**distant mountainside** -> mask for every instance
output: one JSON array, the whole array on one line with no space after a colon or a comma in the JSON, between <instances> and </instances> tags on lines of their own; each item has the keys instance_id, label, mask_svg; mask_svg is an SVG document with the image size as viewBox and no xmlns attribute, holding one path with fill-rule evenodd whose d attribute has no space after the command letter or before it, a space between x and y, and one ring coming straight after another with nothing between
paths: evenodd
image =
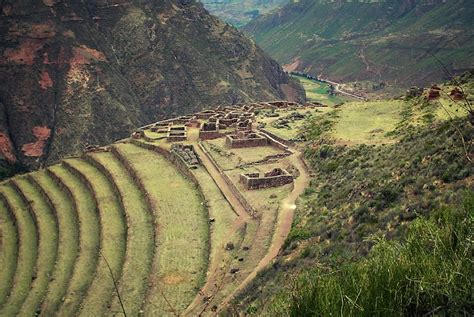
<instances>
[{"instance_id":1,"label":"distant mountainside","mask_svg":"<svg viewBox=\"0 0 474 317\"><path fill-rule=\"evenodd\" d=\"M207 10L214 15L218 16L223 20L237 27L243 26L255 18L261 15L266 14L284 5L290 1L288 0L201 0Z\"/></svg>"},{"instance_id":2,"label":"distant mountainside","mask_svg":"<svg viewBox=\"0 0 474 317\"><path fill-rule=\"evenodd\" d=\"M116 0L59 1L55 0L7 0L1 2L0 49L0 156L10 163L18 162L31 168L80 151L88 144L104 144L125 136L135 127L163 117L187 113L206 107L247 101L286 98L303 100L305 92L285 74L278 64L236 30L208 14L201 4L187 0L134 1Z\"/></svg>"},{"instance_id":3,"label":"distant mountainside","mask_svg":"<svg viewBox=\"0 0 474 317\"><path fill-rule=\"evenodd\" d=\"M459 73L474 66L474 2L467 0L424 0L350 1L324 1L303 0L293 2L273 14L256 19L245 26L244 30L254 36L257 43L278 61L284 64L288 70L300 71L343 82L367 80L375 82L385 82L400 87L406 87L413 84L424 85L446 78L445 72L433 56L433 54L455 73Z\"/></svg>"}]
</instances>

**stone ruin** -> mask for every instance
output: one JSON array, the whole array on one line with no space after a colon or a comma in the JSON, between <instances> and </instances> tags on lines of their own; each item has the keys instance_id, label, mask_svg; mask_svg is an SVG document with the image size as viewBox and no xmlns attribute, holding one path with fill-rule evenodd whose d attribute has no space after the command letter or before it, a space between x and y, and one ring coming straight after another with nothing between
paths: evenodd
<instances>
[{"instance_id":1,"label":"stone ruin","mask_svg":"<svg viewBox=\"0 0 474 317\"><path fill-rule=\"evenodd\" d=\"M159 133L168 133L168 128L169 130L170 123L166 122L159 122L150 127L150 131L152 132Z\"/></svg>"},{"instance_id":2,"label":"stone ruin","mask_svg":"<svg viewBox=\"0 0 474 317\"><path fill-rule=\"evenodd\" d=\"M172 144L170 152L176 155L184 161L188 168L193 169L195 169L200 165L200 161L197 155L194 150L194 147L191 145L186 145L179 143L177 144Z\"/></svg>"},{"instance_id":3,"label":"stone ruin","mask_svg":"<svg viewBox=\"0 0 474 317\"><path fill-rule=\"evenodd\" d=\"M242 131L251 130L252 128L252 120L250 119L244 119L237 122L235 127L238 131Z\"/></svg>"},{"instance_id":4,"label":"stone ruin","mask_svg":"<svg viewBox=\"0 0 474 317\"><path fill-rule=\"evenodd\" d=\"M434 100L440 97L440 93L441 89L436 85L433 85L428 92L427 100Z\"/></svg>"},{"instance_id":5,"label":"stone ruin","mask_svg":"<svg viewBox=\"0 0 474 317\"><path fill-rule=\"evenodd\" d=\"M246 147L267 146L268 142L267 138L259 133L249 130L245 131L240 131L235 134L227 135L226 138L226 145L231 148L242 148Z\"/></svg>"},{"instance_id":6,"label":"stone ruin","mask_svg":"<svg viewBox=\"0 0 474 317\"><path fill-rule=\"evenodd\" d=\"M462 91L457 87L455 87L455 88L451 90L450 95L451 98L456 101L460 101L464 99L464 95Z\"/></svg>"},{"instance_id":7,"label":"stone ruin","mask_svg":"<svg viewBox=\"0 0 474 317\"><path fill-rule=\"evenodd\" d=\"M285 170L280 168L276 168L271 171L263 174L263 176L259 173L240 174L240 183L242 183L247 190L260 189L265 188L282 186L288 184L293 183L294 179L292 175Z\"/></svg>"},{"instance_id":8,"label":"stone ruin","mask_svg":"<svg viewBox=\"0 0 474 317\"><path fill-rule=\"evenodd\" d=\"M277 108L283 108L291 106L295 106L298 104L294 102L284 101L274 101L272 102L267 103Z\"/></svg>"},{"instance_id":9,"label":"stone ruin","mask_svg":"<svg viewBox=\"0 0 474 317\"><path fill-rule=\"evenodd\" d=\"M172 142L185 141L187 138L187 133L186 126L182 125L171 125L168 127L167 140L168 142Z\"/></svg>"},{"instance_id":10,"label":"stone ruin","mask_svg":"<svg viewBox=\"0 0 474 317\"><path fill-rule=\"evenodd\" d=\"M219 125L218 121L216 122L208 122L202 123L199 133L199 137L201 140L205 140L214 139L221 137L221 135L219 131Z\"/></svg>"},{"instance_id":11,"label":"stone ruin","mask_svg":"<svg viewBox=\"0 0 474 317\"><path fill-rule=\"evenodd\" d=\"M216 113L216 111L214 110L204 110L196 114L197 119L202 119L206 120L215 115Z\"/></svg>"},{"instance_id":12,"label":"stone ruin","mask_svg":"<svg viewBox=\"0 0 474 317\"><path fill-rule=\"evenodd\" d=\"M405 96L408 98L413 98L422 96L424 89L419 87L414 86L412 87L411 87L406 91Z\"/></svg>"},{"instance_id":13,"label":"stone ruin","mask_svg":"<svg viewBox=\"0 0 474 317\"><path fill-rule=\"evenodd\" d=\"M106 152L110 151L110 147L108 146L91 145L87 145L84 150L84 151L88 153L101 152Z\"/></svg>"},{"instance_id":14,"label":"stone ruin","mask_svg":"<svg viewBox=\"0 0 474 317\"><path fill-rule=\"evenodd\" d=\"M170 142L183 141L187 139L187 128L200 128L199 137L202 140L206 140L219 138L227 134L233 133L230 128L232 128L239 132L251 130L255 117L257 109L275 109L298 105L296 103L285 101L274 101L269 103L265 102L246 104L242 104L231 106L220 106L214 109L203 110L191 115L186 115L161 121L142 127L141 129L149 129L151 132L160 133ZM143 131L132 134L132 137L138 139L146 137ZM251 143L256 141L254 139Z\"/></svg>"},{"instance_id":15,"label":"stone ruin","mask_svg":"<svg viewBox=\"0 0 474 317\"><path fill-rule=\"evenodd\" d=\"M143 130L139 130L132 133L132 138L135 139L140 139L145 137L145 132Z\"/></svg>"}]
</instances>

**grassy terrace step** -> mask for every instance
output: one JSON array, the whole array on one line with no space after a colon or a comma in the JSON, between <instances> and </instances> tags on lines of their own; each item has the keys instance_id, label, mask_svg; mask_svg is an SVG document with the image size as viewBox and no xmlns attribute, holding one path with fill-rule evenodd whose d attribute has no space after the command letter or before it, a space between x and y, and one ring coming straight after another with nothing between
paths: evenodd
<instances>
[{"instance_id":1,"label":"grassy terrace step","mask_svg":"<svg viewBox=\"0 0 474 317\"><path fill-rule=\"evenodd\" d=\"M200 167L192 171L201 188L205 198L210 218L214 218L215 221L211 224L210 231L210 250L208 274L206 283L211 284L204 289L205 297L217 293L224 285L224 276L227 272L227 268L234 256L234 252L225 251L225 244L232 241L236 247L241 239L239 236L240 231L234 228L237 215L222 193L217 185L204 167ZM203 296L198 296L190 307L186 310L187 315L198 315L208 303L203 301Z\"/></svg>"},{"instance_id":2,"label":"grassy terrace step","mask_svg":"<svg viewBox=\"0 0 474 317\"><path fill-rule=\"evenodd\" d=\"M57 313L62 316L69 316L76 315L82 301L94 277L98 260L100 243L100 222L96 205L93 195L90 191L81 181L81 180L62 165L55 165L49 169L71 192L77 205L77 210L80 228L80 252L76 260L76 264L64 299Z\"/></svg>"},{"instance_id":3,"label":"grassy terrace step","mask_svg":"<svg viewBox=\"0 0 474 317\"><path fill-rule=\"evenodd\" d=\"M120 144L115 148L140 178L155 208L154 212L158 219L159 229L157 233L157 247L155 252L154 269L146 299L145 314L150 315L170 315L174 312L183 311L192 300L204 281L208 256L208 220L198 192L189 181L184 178L173 165L160 155L131 144Z\"/></svg>"},{"instance_id":4,"label":"grassy terrace step","mask_svg":"<svg viewBox=\"0 0 474 317\"><path fill-rule=\"evenodd\" d=\"M2 235L1 237L0 248L2 251L0 258L0 308L2 308L13 285L14 278L17 264L19 240L16 223L16 221L10 208L3 195L0 195L0 226Z\"/></svg>"},{"instance_id":5,"label":"grassy terrace step","mask_svg":"<svg viewBox=\"0 0 474 317\"><path fill-rule=\"evenodd\" d=\"M13 214L16 220L19 236L19 247L17 264L17 268L15 274L13 286L9 297L4 306L0 312L0 316L15 316L19 311L30 290L31 283L36 274L36 265L38 249L38 238L35 220L30 210L21 197L11 185L1 185L0 192L5 196L6 200L10 206Z\"/></svg>"},{"instance_id":6,"label":"grassy terrace step","mask_svg":"<svg viewBox=\"0 0 474 317\"><path fill-rule=\"evenodd\" d=\"M19 177L13 180L24 199L31 207L35 215L37 222L39 242L38 249L38 255L36 267L36 279L33 281L27 297L20 311L21 316L27 315L37 311L46 293L48 284L55 265L58 248L58 233L59 229L55 213L52 209L51 202L36 188L34 184L24 177Z\"/></svg>"},{"instance_id":7,"label":"grassy terrace step","mask_svg":"<svg viewBox=\"0 0 474 317\"><path fill-rule=\"evenodd\" d=\"M92 190L98 204L99 213L101 228L101 250L102 254L107 260L113 273L114 277L118 279L121 275L123 262L126 250L126 228L124 212L121 202L113 186L104 174L101 173L96 167L81 159L69 159L62 162L68 167L82 177L83 182L87 182ZM102 256L99 259L95 277L81 305L80 315L86 316L99 315L103 315L107 309L111 300L114 289L114 285L106 262Z\"/></svg>"},{"instance_id":8,"label":"grassy terrace step","mask_svg":"<svg viewBox=\"0 0 474 317\"><path fill-rule=\"evenodd\" d=\"M127 251L121 280L119 289L127 314L134 316L138 315L144 299L153 258L154 248L154 241L153 220L149 206L143 194L127 170L117 158L112 153L106 152L101 153L93 153L88 156L107 171L115 183L122 199L126 212L128 228L127 233ZM117 299L115 298L112 304L111 310L116 311L121 310Z\"/></svg>"},{"instance_id":9,"label":"grassy terrace step","mask_svg":"<svg viewBox=\"0 0 474 317\"><path fill-rule=\"evenodd\" d=\"M32 174L31 180L37 184L49 198L57 213L58 224L60 228L58 242L59 240L57 263L50 283L48 287L48 291L42 305L41 311L44 316L50 316L56 311L61 303L61 299L66 293L73 271L79 249L79 226L76 209L76 205L71 192L66 187L60 188L46 171L36 173Z\"/></svg>"},{"instance_id":10,"label":"grassy terrace step","mask_svg":"<svg viewBox=\"0 0 474 317\"><path fill-rule=\"evenodd\" d=\"M221 250L222 250L231 237L228 234L232 229L234 222L237 218L237 216L228 202L225 198L212 178L205 170L204 167L193 170L193 172L204 194L209 211L209 216L215 219L215 223L212 225L211 240L213 245L211 245L211 259Z\"/></svg>"}]
</instances>

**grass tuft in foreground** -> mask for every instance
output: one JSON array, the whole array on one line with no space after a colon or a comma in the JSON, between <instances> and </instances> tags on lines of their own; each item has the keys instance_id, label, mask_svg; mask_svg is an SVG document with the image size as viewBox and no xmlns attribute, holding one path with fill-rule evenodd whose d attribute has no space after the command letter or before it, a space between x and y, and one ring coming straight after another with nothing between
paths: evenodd
<instances>
[{"instance_id":1,"label":"grass tuft in foreground","mask_svg":"<svg viewBox=\"0 0 474 317\"><path fill-rule=\"evenodd\" d=\"M277 299L273 306L274 313L295 316L328 316L336 314L344 316L397 316L433 314L450 315L472 315L474 311L474 268L472 261L474 254L474 192L467 194L463 205L456 208L452 207L435 212L430 218L421 218L414 221L409 227L405 242L389 241L382 239L378 240L368 257L358 262L349 263L337 268L320 267L303 275L295 281L292 290Z\"/></svg>"}]
</instances>

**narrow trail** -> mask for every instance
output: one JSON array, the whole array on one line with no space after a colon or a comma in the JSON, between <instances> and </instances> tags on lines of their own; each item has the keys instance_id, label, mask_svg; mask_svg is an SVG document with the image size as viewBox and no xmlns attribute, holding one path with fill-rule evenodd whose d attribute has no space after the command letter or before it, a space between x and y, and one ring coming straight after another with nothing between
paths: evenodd
<instances>
[{"instance_id":1,"label":"narrow trail","mask_svg":"<svg viewBox=\"0 0 474 317\"><path fill-rule=\"evenodd\" d=\"M328 83L334 86L336 92L352 97L361 100L365 101L368 99L364 97L356 94L351 93L341 89L340 88L341 83L339 83L326 79L321 79L323 78L319 79L324 82Z\"/></svg>"},{"instance_id":2,"label":"narrow trail","mask_svg":"<svg viewBox=\"0 0 474 317\"><path fill-rule=\"evenodd\" d=\"M263 269L277 256L283 245L289 233L291 228L296 207L296 200L303 192L305 188L309 185L310 177L309 173L302 159L302 153L296 149L292 149L295 153L288 157L291 163L298 169L300 173L299 177L295 179L293 191L281 202L277 221L273 235L271 244L266 254L248 276L237 286L235 290L224 299L218 306L218 311L212 314L217 314L228 305L233 298L249 285L259 272ZM201 160L202 164L214 181L235 212L239 216L235 221L232 228L229 233L229 237L233 236L245 223L252 220L252 218L230 188L219 171L208 156L198 144L196 137L194 135L189 138L190 143L194 145L194 149ZM225 259L213 262L209 268L206 282L191 304L189 305L184 314L185 316L200 315L205 312L196 313L196 311L202 303L204 297L211 294L217 284L218 279L222 277L222 265L225 265ZM221 251L219 255L224 255Z\"/></svg>"},{"instance_id":3,"label":"narrow trail","mask_svg":"<svg viewBox=\"0 0 474 317\"><path fill-rule=\"evenodd\" d=\"M199 292L191 303L184 312L184 316L194 316L199 314L195 312L203 303L203 299L207 296L214 296L216 292L216 287L226 274L224 270L227 264L228 264L224 258L225 250L223 246L222 246L219 251L216 255L217 258L222 259L221 261L213 261L213 264L209 267L207 275L205 284L201 288ZM228 233L229 238L234 236L237 232L245 223L245 221L239 217L235 221L231 229ZM203 310L202 308L199 310Z\"/></svg>"},{"instance_id":4,"label":"narrow trail","mask_svg":"<svg viewBox=\"0 0 474 317\"><path fill-rule=\"evenodd\" d=\"M196 140L192 140L191 144L194 145L194 150L201 160L202 164L216 184L238 217L234 222L231 229L228 233L228 238L233 237L244 224L252 219L252 218L234 194L220 173L207 155L198 144ZM196 315L195 311L202 302L206 294L212 294L217 284L219 278L222 273L222 268L226 263L224 257L224 248L222 247L216 257L223 260L217 260L212 263L208 270L205 284L202 287L199 292L185 311L183 315L187 316Z\"/></svg>"},{"instance_id":5,"label":"narrow trail","mask_svg":"<svg viewBox=\"0 0 474 317\"><path fill-rule=\"evenodd\" d=\"M294 180L294 187L291 193L281 202L278 219L272 242L265 257L263 258L255 268L242 282L219 306L217 314L229 304L232 299L248 285L249 285L259 272L263 269L277 256L287 237L290 231L296 207L295 203L297 199L309 185L310 180L310 176L302 160L302 153L294 149L295 153L289 157L290 161L300 172L300 176Z\"/></svg>"}]
</instances>

